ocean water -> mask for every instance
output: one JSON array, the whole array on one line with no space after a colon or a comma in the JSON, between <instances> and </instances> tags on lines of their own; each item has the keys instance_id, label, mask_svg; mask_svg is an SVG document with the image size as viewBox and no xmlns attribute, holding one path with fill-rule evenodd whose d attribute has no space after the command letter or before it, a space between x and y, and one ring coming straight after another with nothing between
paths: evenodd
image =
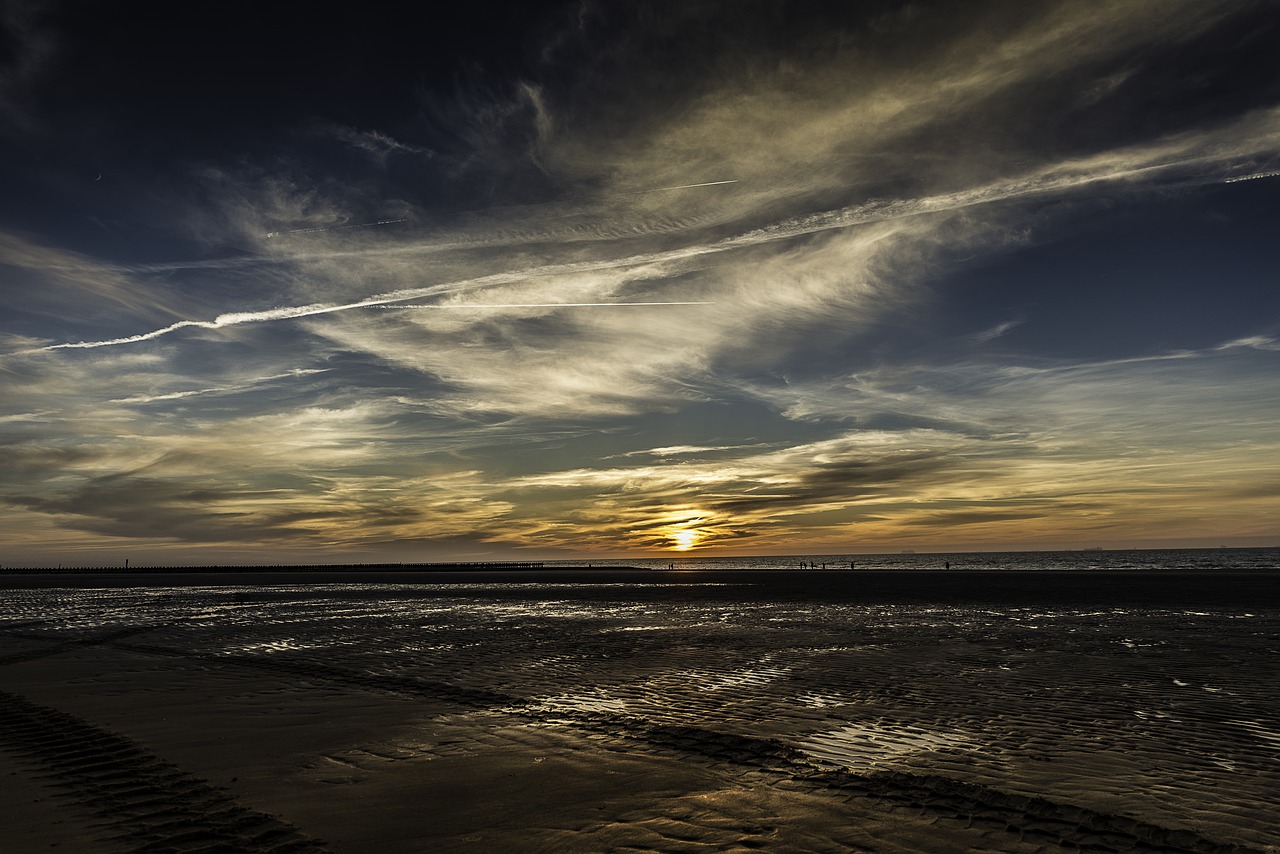
<instances>
[{"instance_id":1,"label":"ocean water","mask_svg":"<svg viewBox=\"0 0 1280 854\"><path fill-rule=\"evenodd\" d=\"M628 558L609 560L547 561L558 566L628 566L656 569L672 566L676 569L693 570L819 569L900 570L948 569L955 570L1035 570L1158 571L1271 570L1280 569L1280 547L1264 548L1088 550L989 552L906 552L882 554L808 554L764 556L710 557L694 555L644 559Z\"/></svg>"}]
</instances>

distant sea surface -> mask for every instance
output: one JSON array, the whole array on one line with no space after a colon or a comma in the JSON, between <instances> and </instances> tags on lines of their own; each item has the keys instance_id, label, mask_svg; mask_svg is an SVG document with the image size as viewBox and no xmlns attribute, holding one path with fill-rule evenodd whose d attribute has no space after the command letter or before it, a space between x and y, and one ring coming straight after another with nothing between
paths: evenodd
<instances>
[{"instance_id":1,"label":"distant sea surface","mask_svg":"<svg viewBox=\"0 0 1280 854\"><path fill-rule=\"evenodd\" d=\"M547 561L549 565L591 567L625 566L658 569L672 566L676 569L705 571L810 569L907 570L945 569L958 570L1035 570L1158 571L1271 570L1280 569L1280 547L1262 548L1103 550L924 553L792 555L729 557L677 556L647 559L627 558L613 560Z\"/></svg>"}]
</instances>

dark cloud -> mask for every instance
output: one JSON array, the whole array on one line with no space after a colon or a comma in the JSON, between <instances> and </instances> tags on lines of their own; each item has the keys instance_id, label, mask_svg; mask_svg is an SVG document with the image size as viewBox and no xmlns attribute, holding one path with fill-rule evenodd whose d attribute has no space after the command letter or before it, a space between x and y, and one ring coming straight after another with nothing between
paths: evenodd
<instances>
[{"instance_id":1,"label":"dark cloud","mask_svg":"<svg viewBox=\"0 0 1280 854\"><path fill-rule=\"evenodd\" d=\"M283 536L297 536L297 532L271 523L263 524L248 511L229 509L237 504L272 497L270 492L224 488L192 488L190 484L139 477L110 476L90 481L77 489L51 497L13 496L8 500L14 504L60 517L67 527L113 537L204 542L239 542L268 540Z\"/></svg>"},{"instance_id":2,"label":"dark cloud","mask_svg":"<svg viewBox=\"0 0 1280 854\"><path fill-rule=\"evenodd\" d=\"M776 487L762 486L763 495L753 495L746 491L731 498L714 500L710 506L716 510L729 514L790 509L844 500L852 501L861 498L884 495L927 479L936 481L942 473L956 464L953 455L944 451L921 451L879 458L843 460L820 464L797 463L792 482L780 491Z\"/></svg>"},{"instance_id":3,"label":"dark cloud","mask_svg":"<svg viewBox=\"0 0 1280 854\"><path fill-rule=\"evenodd\" d=\"M1227 489L1224 493L1232 499L1275 499L1280 498L1280 480L1267 480L1264 473L1261 481L1244 487Z\"/></svg>"},{"instance_id":4,"label":"dark cloud","mask_svg":"<svg viewBox=\"0 0 1280 854\"><path fill-rule=\"evenodd\" d=\"M986 510L965 510L934 513L906 521L906 525L934 528L943 528L957 526L973 525L1043 518L1046 514L1042 512Z\"/></svg>"},{"instance_id":5,"label":"dark cloud","mask_svg":"<svg viewBox=\"0 0 1280 854\"><path fill-rule=\"evenodd\" d=\"M265 489L223 484L210 477L208 486L193 486L192 479L163 479L130 472L90 479L73 489L57 491L48 496L12 495L6 499L10 504L60 517L67 527L114 537L190 542L291 542L315 543L324 537L319 531L339 524L362 532L358 539L376 541L385 532L423 521L428 512L393 499L346 504L330 509L314 504L311 509L280 512L262 507L288 507L303 494L280 488ZM470 508L437 504L430 509L432 517L468 514Z\"/></svg>"},{"instance_id":6,"label":"dark cloud","mask_svg":"<svg viewBox=\"0 0 1280 854\"><path fill-rule=\"evenodd\" d=\"M49 478L69 469L103 463L110 459L110 453L103 449L80 445L58 445L40 444L34 437L26 442L0 445L0 469L6 472L9 488ZM40 433L38 418L29 429L34 433Z\"/></svg>"}]
</instances>

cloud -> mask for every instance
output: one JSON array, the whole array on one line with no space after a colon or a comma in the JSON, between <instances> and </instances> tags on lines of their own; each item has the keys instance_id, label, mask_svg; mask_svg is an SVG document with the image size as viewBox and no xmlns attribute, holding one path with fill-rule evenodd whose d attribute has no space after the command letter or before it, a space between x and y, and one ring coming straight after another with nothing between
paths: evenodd
<instances>
[{"instance_id":1,"label":"cloud","mask_svg":"<svg viewBox=\"0 0 1280 854\"><path fill-rule=\"evenodd\" d=\"M430 149L401 142L378 130L369 130L363 131L341 125L335 125L329 129L333 136L340 141L366 153L380 163L385 163L390 156L400 154L424 157L430 157L434 155Z\"/></svg>"},{"instance_id":2,"label":"cloud","mask_svg":"<svg viewBox=\"0 0 1280 854\"><path fill-rule=\"evenodd\" d=\"M20 279L0 364L3 465L21 476L0 489L20 523L53 518L59 530L158 543L266 543L283 550L570 549L609 551L667 548L682 531L715 548L780 550L941 537L972 545L1001 533L1037 544L1126 523L1146 535L1194 513L1222 470L1249 501L1265 503L1270 481L1247 467L1275 447L1274 329L1241 325L1200 350L1119 348L1117 357L1066 359L1035 347L1036 308L996 303L955 275L1001 253L1035 252L1108 206L1157 209L1205 194L1263 190L1280 152L1280 110L1268 103L1214 113L1192 93L1181 97L1205 109L1132 108L1135 89L1151 92L1148 70L1242 12L1233 3L1100 2L903 7L897 13L795 24L744 14L685 50L717 11L698 5L610 34L605 23L641 13L589 5L528 78L476 89L448 107L428 102L421 123L318 121L260 151L185 160L158 207L172 213L162 249L98 258L47 239L0 232L0 248ZM970 287L959 332L935 321L943 295ZM1243 530L1226 504L1202 511L1201 529Z\"/></svg>"},{"instance_id":3,"label":"cloud","mask_svg":"<svg viewBox=\"0 0 1280 854\"><path fill-rule=\"evenodd\" d=\"M250 524L250 514L243 509L248 504L270 497L271 493L255 490L227 490L191 487L186 484L137 477L125 479L108 477L91 481L76 491L54 498L14 496L9 501L43 513L60 516L71 527L113 537L194 539L204 542L217 542L242 539L258 540L280 534L283 528L269 523Z\"/></svg>"},{"instance_id":4,"label":"cloud","mask_svg":"<svg viewBox=\"0 0 1280 854\"><path fill-rule=\"evenodd\" d=\"M253 378L237 384L199 389L193 389L154 394L142 394L111 400L107 403L134 404L146 404L171 401L206 395L219 395L234 394L258 387L282 379L289 379L326 373L328 369L295 369L286 373Z\"/></svg>"},{"instance_id":5,"label":"cloud","mask_svg":"<svg viewBox=\"0 0 1280 854\"><path fill-rule=\"evenodd\" d=\"M974 342L983 343L987 343L1003 335L1007 332L1023 323L1023 320L1018 319L1002 322L973 335Z\"/></svg>"},{"instance_id":6,"label":"cloud","mask_svg":"<svg viewBox=\"0 0 1280 854\"><path fill-rule=\"evenodd\" d=\"M609 175L614 187L649 182L656 172L675 179L723 168L748 185L773 189L783 182L790 196L834 187L885 187L885 178L935 182L992 175L995 161L981 162L1004 149L1005 155L1040 144L1037 135L1058 130L1057 117L1042 107L1045 88L1067 90L1078 81L1116 76L1107 63L1127 63L1137 45L1149 51L1185 40L1217 24L1231 9L1230 4L1212 3L1171 10L1165 3L1044 4L1019 15L993 6L949 13L939 8L867 28L865 21L823 22L823 31L794 34L795 53L760 44L759 35L736 32L735 23L718 20L713 24L740 39L707 59L704 53L673 65L680 82L666 95L671 111L648 111L646 77L587 77L601 103L622 102L626 107L606 110L606 118L631 132L575 138L564 130L544 160L568 172ZM702 33L711 28L703 21L686 32ZM829 42L840 39L848 48L832 51ZM916 174L898 174L904 166Z\"/></svg>"},{"instance_id":7,"label":"cloud","mask_svg":"<svg viewBox=\"0 0 1280 854\"><path fill-rule=\"evenodd\" d=\"M629 451L617 456L622 457L649 456L662 458L676 456L713 454L718 452L739 450L749 446L733 445L705 446L689 445L681 445Z\"/></svg>"},{"instance_id":8,"label":"cloud","mask_svg":"<svg viewBox=\"0 0 1280 854\"><path fill-rule=\"evenodd\" d=\"M354 405L344 409L311 408L268 415L213 417L207 412L178 423L154 422L146 435L101 431L94 441L67 436L65 427L41 431L15 444L0 447L0 458L14 477L0 497L6 504L57 517L68 528L111 536L146 540L216 543L249 542L347 546L394 537L453 536L472 531L506 511L507 505L478 494L476 472L440 471L418 477L404 475L405 456L394 452L400 431L382 420L388 413L380 407Z\"/></svg>"},{"instance_id":9,"label":"cloud","mask_svg":"<svg viewBox=\"0 0 1280 854\"><path fill-rule=\"evenodd\" d=\"M977 443L938 433L918 431L903 433L847 433L828 440L767 451L746 450L712 459L667 464L585 468L523 477L513 484L523 491L532 490L539 504L556 501L553 494L560 490L584 518L576 532L558 531L560 537L613 536L636 547L670 546L670 532L688 524L697 527L704 542L741 539L748 532L777 543L804 528L788 520L818 511L860 509L849 514L849 521L870 514L869 506L928 485L935 487L971 477L974 456L984 451Z\"/></svg>"},{"instance_id":10,"label":"cloud","mask_svg":"<svg viewBox=\"0 0 1280 854\"><path fill-rule=\"evenodd\" d=\"M823 232L965 211L973 207L1066 193L1099 184L1123 183L1134 187L1134 181L1156 181L1160 190L1222 181L1241 159L1274 149L1280 132L1280 110L1261 111L1226 129L1169 138L1156 143L1051 164L1022 175L955 192L890 202L877 201L781 220L766 226L708 242L694 242L675 249L594 260L536 265L428 286L387 291L356 300L338 303L318 303L222 313L211 321L184 320L142 333L94 341L66 342L44 346L41 350L83 349L141 343L187 328L217 329L238 324L267 322L348 311L450 293L476 291L537 278L633 268L651 268L697 261L707 256L741 251ZM366 257L378 258L381 250L373 248Z\"/></svg>"},{"instance_id":11,"label":"cloud","mask_svg":"<svg viewBox=\"0 0 1280 854\"><path fill-rule=\"evenodd\" d=\"M930 529L946 528L956 526L979 525L1044 518L1048 512L1007 511L993 510L970 510L929 514L907 520L905 525L926 527Z\"/></svg>"},{"instance_id":12,"label":"cloud","mask_svg":"<svg viewBox=\"0 0 1280 854\"><path fill-rule=\"evenodd\" d=\"M80 315L117 313L122 312L135 322L173 316L180 312L180 303L151 288L140 287L139 283L102 262L74 251L47 245L20 234L0 229L0 264L11 269L6 282L6 289L11 299L25 311L58 316L64 316L68 305L76 306Z\"/></svg>"}]
</instances>

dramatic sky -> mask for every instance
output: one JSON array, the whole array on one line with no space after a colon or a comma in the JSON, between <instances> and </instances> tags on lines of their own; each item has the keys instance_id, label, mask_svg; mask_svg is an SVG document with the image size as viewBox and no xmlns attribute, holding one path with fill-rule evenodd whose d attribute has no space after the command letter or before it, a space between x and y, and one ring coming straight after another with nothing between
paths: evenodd
<instances>
[{"instance_id":1,"label":"dramatic sky","mask_svg":"<svg viewBox=\"0 0 1280 854\"><path fill-rule=\"evenodd\" d=\"M1245 0L606 2L441 4L211 5L8 0L0 19L0 563L395 561L639 555L1277 544L1280 532L1280 3Z\"/></svg>"}]
</instances>

